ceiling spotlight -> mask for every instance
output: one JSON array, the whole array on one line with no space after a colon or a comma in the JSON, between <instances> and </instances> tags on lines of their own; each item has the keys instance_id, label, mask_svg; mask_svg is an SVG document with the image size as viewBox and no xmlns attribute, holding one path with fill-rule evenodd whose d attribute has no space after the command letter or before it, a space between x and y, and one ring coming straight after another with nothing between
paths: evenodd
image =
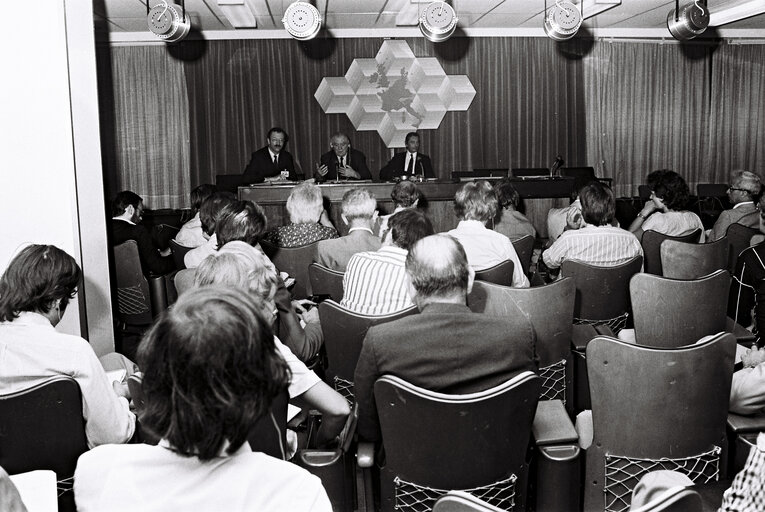
<instances>
[{"instance_id":1,"label":"ceiling spotlight","mask_svg":"<svg viewBox=\"0 0 765 512\"><path fill-rule=\"evenodd\" d=\"M575 4L566 0L556 0L555 5L545 10L544 25L544 29L547 36L556 41L565 41L575 36L581 25L583 20L582 14Z\"/></svg>"},{"instance_id":2,"label":"ceiling spotlight","mask_svg":"<svg viewBox=\"0 0 765 512\"><path fill-rule=\"evenodd\" d=\"M185 6L185 0L181 0L183 5L182 7L174 4L170 4L165 0L161 0L161 2L150 10L147 1L147 21L149 30L159 38L168 43L173 43L182 40L189 33L191 26L190 18L186 15Z\"/></svg>"},{"instance_id":3,"label":"ceiling spotlight","mask_svg":"<svg viewBox=\"0 0 765 512\"><path fill-rule=\"evenodd\" d=\"M680 7L679 0L676 0L676 7L668 13L667 20L667 25L670 32L675 39L682 41L691 39L703 33L709 25L710 17L709 11L705 5L700 5L698 0Z\"/></svg>"},{"instance_id":4,"label":"ceiling spotlight","mask_svg":"<svg viewBox=\"0 0 765 512\"><path fill-rule=\"evenodd\" d=\"M456 13L452 6L443 1L436 1L428 5L423 12L419 19L419 27L425 38L433 42L441 42L446 40L453 35L456 29L458 20Z\"/></svg>"},{"instance_id":5,"label":"ceiling spotlight","mask_svg":"<svg viewBox=\"0 0 765 512\"><path fill-rule=\"evenodd\" d=\"M312 39L320 32L322 21L319 11L311 3L300 1L292 3L286 10L282 22L285 28L292 37L298 40L304 41Z\"/></svg>"}]
</instances>

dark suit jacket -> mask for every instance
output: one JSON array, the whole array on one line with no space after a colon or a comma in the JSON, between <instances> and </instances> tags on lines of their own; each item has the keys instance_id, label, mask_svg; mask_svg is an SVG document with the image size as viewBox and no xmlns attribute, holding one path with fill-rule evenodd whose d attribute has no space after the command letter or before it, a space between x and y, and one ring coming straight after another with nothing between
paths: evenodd
<instances>
[{"instance_id":1,"label":"dark suit jacket","mask_svg":"<svg viewBox=\"0 0 765 512\"><path fill-rule=\"evenodd\" d=\"M161 275L169 273L175 270L174 260L171 256L163 257L159 254L159 250L155 245L149 232L142 225L135 225L123 220L115 219L111 219L112 240L112 244L116 246L121 244L128 240L136 240L141 265L144 275L154 274Z\"/></svg>"},{"instance_id":2,"label":"dark suit jacket","mask_svg":"<svg viewBox=\"0 0 765 512\"><path fill-rule=\"evenodd\" d=\"M380 171L379 181L388 181L397 176L401 176L407 173L405 168L406 158L406 151L396 154ZM424 174L425 178L435 178L431 163L429 156L417 152L414 168L414 174Z\"/></svg>"},{"instance_id":3,"label":"dark suit jacket","mask_svg":"<svg viewBox=\"0 0 765 512\"><path fill-rule=\"evenodd\" d=\"M289 171L289 180L297 180L293 158L289 151L283 150L279 153L278 160L278 168L273 162L267 146L266 146L252 153L250 161L243 174L252 178L253 183L263 182L265 178L279 175L282 169Z\"/></svg>"},{"instance_id":4,"label":"dark suit jacket","mask_svg":"<svg viewBox=\"0 0 765 512\"><path fill-rule=\"evenodd\" d=\"M355 398L359 408L358 432L365 440L376 441L380 439L379 423L373 389L376 379L387 374L394 375L425 389L451 394L460 394L481 391L506 381L525 370L538 371L535 353L535 336L530 322L520 313L505 318L471 312L467 306L458 304L434 303L425 307L421 313L370 328L365 338L356 368L354 382Z\"/></svg>"},{"instance_id":5,"label":"dark suit jacket","mask_svg":"<svg viewBox=\"0 0 765 512\"><path fill-rule=\"evenodd\" d=\"M346 165L350 166L361 175L359 179L366 180L371 180L372 176L367 166L365 154L351 147L346 155ZM314 175L317 181L334 181L337 177L338 156L331 150L320 157L320 165L327 165L328 173L323 177L315 172ZM346 179L340 176L341 181ZM350 162L347 158L350 157Z\"/></svg>"},{"instance_id":6,"label":"dark suit jacket","mask_svg":"<svg viewBox=\"0 0 765 512\"><path fill-rule=\"evenodd\" d=\"M323 240L318 242L315 261L331 269L344 272L351 257L358 252L375 251L379 249L381 245L379 238L371 232L364 230L356 230L340 238Z\"/></svg>"}]
</instances>

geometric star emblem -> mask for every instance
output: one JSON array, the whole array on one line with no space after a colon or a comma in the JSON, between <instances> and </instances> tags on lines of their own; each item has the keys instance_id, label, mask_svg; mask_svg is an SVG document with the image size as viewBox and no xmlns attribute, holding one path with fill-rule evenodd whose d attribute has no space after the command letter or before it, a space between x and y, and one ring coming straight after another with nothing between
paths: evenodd
<instances>
[{"instance_id":1,"label":"geometric star emblem","mask_svg":"<svg viewBox=\"0 0 765 512\"><path fill-rule=\"evenodd\" d=\"M405 134L410 131L438 128L447 111L466 111L477 93L467 75L447 75L436 58L416 58L405 40L384 41L374 59L354 59L344 77L324 77L314 95L325 113L345 113L358 131L376 130L388 148L405 147Z\"/></svg>"}]
</instances>

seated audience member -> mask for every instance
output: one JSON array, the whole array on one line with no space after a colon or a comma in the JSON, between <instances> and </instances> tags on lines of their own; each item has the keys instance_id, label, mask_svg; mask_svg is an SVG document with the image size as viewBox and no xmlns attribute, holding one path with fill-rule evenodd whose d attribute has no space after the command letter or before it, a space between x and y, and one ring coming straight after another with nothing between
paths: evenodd
<instances>
[{"instance_id":1,"label":"seated audience member","mask_svg":"<svg viewBox=\"0 0 765 512\"><path fill-rule=\"evenodd\" d=\"M142 444L101 446L84 454L78 460L74 483L75 500L79 512L124 510L129 508L145 512L203 510L247 511L252 510L331 510L331 505L319 479L296 465L251 450L247 440L251 428L261 416L268 414L273 400L289 384L289 369L274 344L274 338L261 309L247 293L229 287L208 286L191 290L180 297L174 307L163 314L141 343L138 356L143 373L144 409L141 420L142 426L162 440L157 446Z\"/></svg>"},{"instance_id":2,"label":"seated audience member","mask_svg":"<svg viewBox=\"0 0 765 512\"><path fill-rule=\"evenodd\" d=\"M520 196L508 178L504 178L495 185L495 191L499 206L499 213L498 218L494 220L493 230L506 236L512 240L528 235L536 238L536 230L526 216L518 211L518 207L520 203Z\"/></svg>"},{"instance_id":3,"label":"seated audience member","mask_svg":"<svg viewBox=\"0 0 765 512\"><path fill-rule=\"evenodd\" d=\"M581 202L578 194L578 190L575 190L572 195L572 201L568 206L561 208L552 208L548 211L546 223L548 234L548 244L550 245L556 241L566 228L569 215L581 214Z\"/></svg>"},{"instance_id":4,"label":"seated audience member","mask_svg":"<svg viewBox=\"0 0 765 512\"><path fill-rule=\"evenodd\" d=\"M293 301L280 276L275 299L279 315L279 337L301 361L308 363L316 357L323 342L323 335L317 309L305 311L300 303ZM225 247L229 250L239 250L231 247L232 242L247 244L262 252L259 243L266 229L266 218L262 208L250 201L239 201L227 206L221 211L217 223L217 233L221 250ZM301 319L305 327L301 327Z\"/></svg>"},{"instance_id":5,"label":"seated audience member","mask_svg":"<svg viewBox=\"0 0 765 512\"><path fill-rule=\"evenodd\" d=\"M218 239L216 231L217 218L224 207L236 202L236 197L231 192L216 192L203 201L200 207L200 219L202 230L208 235L208 240L202 245L186 253L184 257L184 263L187 269L195 268L208 256L216 251L218 247Z\"/></svg>"},{"instance_id":6,"label":"seated audience member","mask_svg":"<svg viewBox=\"0 0 765 512\"><path fill-rule=\"evenodd\" d=\"M140 224L144 209L142 197L130 191L123 191L117 194L112 204L112 211L113 217L111 222L112 244L116 246L133 239L136 243L143 273L147 275L151 273L159 275L163 275L175 271L175 265L169 250L161 252L154 242L149 232Z\"/></svg>"},{"instance_id":7,"label":"seated audience member","mask_svg":"<svg viewBox=\"0 0 765 512\"><path fill-rule=\"evenodd\" d=\"M282 173L286 173L286 178L293 180L298 179L295 169L293 156L284 148L289 140L288 134L280 127L272 127L267 134L267 145L251 154L251 159L243 174L252 179L254 183L260 183L264 181L277 181L285 179Z\"/></svg>"},{"instance_id":8,"label":"seated audience member","mask_svg":"<svg viewBox=\"0 0 765 512\"><path fill-rule=\"evenodd\" d=\"M765 410L765 348L759 348L755 346L742 355L743 368L733 373L729 408L731 412L745 415L754 414Z\"/></svg>"},{"instance_id":9,"label":"seated audience member","mask_svg":"<svg viewBox=\"0 0 765 512\"><path fill-rule=\"evenodd\" d=\"M27 509L22 500L18 490L8 474L1 466L0 468L0 505L2 503L4 512L27 512Z\"/></svg>"},{"instance_id":10,"label":"seated audience member","mask_svg":"<svg viewBox=\"0 0 765 512\"><path fill-rule=\"evenodd\" d=\"M257 300L265 318L274 321L275 304L274 299L277 289L278 278L272 264L266 256L253 247L241 242L230 242L217 253L209 257L198 267L195 278L195 286L222 285L237 287L249 293ZM302 408L316 409L323 415L317 441L321 446L333 440L340 432L350 411L347 400L322 381L313 371L309 369L275 336L274 341L278 350L289 366L291 377L288 389L290 400Z\"/></svg>"},{"instance_id":11,"label":"seated audience member","mask_svg":"<svg viewBox=\"0 0 765 512\"><path fill-rule=\"evenodd\" d=\"M364 340L354 376L355 397L359 407L358 433L362 439L377 442L380 438L379 424L373 390L375 380L386 374L395 375L415 385L434 391L453 394L478 392L500 384L525 370L536 371L535 336L529 320L522 316L502 317L474 313L465 305L472 286L475 272L469 267L465 253L458 241L444 233L426 237L414 244L406 259L406 273L409 279L408 288L421 313L369 328Z\"/></svg>"},{"instance_id":12,"label":"seated audience member","mask_svg":"<svg viewBox=\"0 0 765 512\"><path fill-rule=\"evenodd\" d=\"M529 287L530 283L525 275L520 261L510 239L506 236L486 228L486 224L496 217L498 209L497 198L491 185L485 180L465 184L455 195L455 211L460 221L457 227L447 233L459 241L464 249L471 267L475 271L484 270L507 260L513 261L514 265L512 287Z\"/></svg>"},{"instance_id":13,"label":"seated audience member","mask_svg":"<svg viewBox=\"0 0 765 512\"><path fill-rule=\"evenodd\" d=\"M314 173L314 177L317 182L354 179L355 180L371 180L372 177L366 163L366 157L361 151L351 148L350 142L348 138L345 134L338 132L331 136L330 143L331 150L321 155L320 159L320 163Z\"/></svg>"},{"instance_id":14,"label":"seated audience member","mask_svg":"<svg viewBox=\"0 0 765 512\"><path fill-rule=\"evenodd\" d=\"M393 202L394 210L391 214L378 217L379 224L377 231L379 238L383 241L388 230L388 222L391 216L403 210L408 209L417 208L421 198L423 197L422 193L412 181L401 181L392 187L391 198Z\"/></svg>"},{"instance_id":15,"label":"seated audience member","mask_svg":"<svg viewBox=\"0 0 765 512\"><path fill-rule=\"evenodd\" d=\"M198 247L206 243L210 236L203 230L200 215L200 208L203 202L216 192L216 186L209 184L203 184L192 190L190 195L192 210L194 213L194 217L183 225L175 237L175 241L180 245L186 247Z\"/></svg>"},{"instance_id":16,"label":"seated audience member","mask_svg":"<svg viewBox=\"0 0 765 512\"><path fill-rule=\"evenodd\" d=\"M709 235L709 240L714 241L724 237L730 225L736 223L755 228L759 226L759 212L757 206L761 193L761 184L760 177L752 172L744 171L735 171L732 176L731 185L726 192L733 208L723 211L715 223Z\"/></svg>"},{"instance_id":17,"label":"seated audience member","mask_svg":"<svg viewBox=\"0 0 765 512\"><path fill-rule=\"evenodd\" d=\"M569 228L542 254L544 263L550 268L559 268L564 260L575 260L598 266L616 266L644 253L639 240L630 232L611 225L615 214L615 198L611 189L599 182L593 181L582 187L578 196L582 206L581 215L584 225L579 228L580 222L575 212L571 212Z\"/></svg>"},{"instance_id":18,"label":"seated audience member","mask_svg":"<svg viewBox=\"0 0 765 512\"><path fill-rule=\"evenodd\" d=\"M380 170L379 177L380 181L388 181L400 176L411 177L419 175L425 178L435 178L435 176L429 156L419 152L420 142L420 138L418 132L409 132L405 138L405 144L406 150L397 154Z\"/></svg>"},{"instance_id":19,"label":"seated audience member","mask_svg":"<svg viewBox=\"0 0 765 512\"><path fill-rule=\"evenodd\" d=\"M286 202L286 206L290 219L290 224L278 227L269 232L266 236L267 241L279 247L291 248L304 246L322 240L339 237L337 231L331 223L323 206L323 198L320 187L312 183L303 182L293 188Z\"/></svg>"},{"instance_id":20,"label":"seated audience member","mask_svg":"<svg viewBox=\"0 0 765 512\"><path fill-rule=\"evenodd\" d=\"M412 245L422 238L434 234L431 222L423 213L416 210L404 210L392 216L389 223L390 231L379 251L358 253L352 256L349 262L343 279L344 293L341 306L357 313L368 315L384 315L403 310L414 305L407 291L407 280L405 270L405 263L408 252Z\"/></svg>"},{"instance_id":21,"label":"seated audience member","mask_svg":"<svg viewBox=\"0 0 765 512\"><path fill-rule=\"evenodd\" d=\"M349 226L349 234L343 237L334 239L323 240L318 243L315 261L329 268L344 272L351 257L358 252L375 251L380 248L380 240L374 235L372 230L376 217L376 200L370 191L364 187L347 191L343 196L341 208L343 221Z\"/></svg>"},{"instance_id":22,"label":"seated audience member","mask_svg":"<svg viewBox=\"0 0 765 512\"><path fill-rule=\"evenodd\" d=\"M729 295L728 310L728 316L735 319L741 326L754 326L754 332L761 336L765 335L765 297L761 297L756 292L756 287L765 277L765 244L760 243L743 250L737 260ZM759 229L761 233L765 233L765 219L763 215L765 204L765 196L760 198L759 204L760 212Z\"/></svg>"},{"instance_id":23,"label":"seated audience member","mask_svg":"<svg viewBox=\"0 0 765 512\"><path fill-rule=\"evenodd\" d=\"M704 227L699 217L695 213L685 210L689 199L690 192L688 186L683 178L675 172L666 170L662 172L652 189L651 198L644 206L630 226L629 230L640 240L644 231L651 230L671 236L682 236L690 234L697 229L701 229L700 244L705 241Z\"/></svg>"},{"instance_id":24,"label":"seated audience member","mask_svg":"<svg viewBox=\"0 0 765 512\"><path fill-rule=\"evenodd\" d=\"M108 443L125 443L133 437L135 425L135 415L129 411L127 385L118 383L112 384L106 374L104 367L87 341L77 336L57 332L54 327L60 322L69 302L75 296L82 272L73 257L53 245L29 245L20 251L12 260L0 279L0 394L9 394L29 388L57 376L72 376L80 386L87 442L90 447ZM122 366L132 374L132 364Z\"/></svg>"}]
</instances>

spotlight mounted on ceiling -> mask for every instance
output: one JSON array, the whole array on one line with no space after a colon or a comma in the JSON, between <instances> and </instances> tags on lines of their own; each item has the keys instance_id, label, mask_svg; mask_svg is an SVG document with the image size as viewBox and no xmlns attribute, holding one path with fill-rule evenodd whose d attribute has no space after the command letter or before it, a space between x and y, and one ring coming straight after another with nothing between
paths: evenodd
<instances>
[{"instance_id":1,"label":"spotlight mounted on ceiling","mask_svg":"<svg viewBox=\"0 0 765 512\"><path fill-rule=\"evenodd\" d=\"M710 14L705 1L701 4L698 0L680 7L679 0L676 0L676 7L667 14L667 25L670 32L674 38L680 41L690 40L704 32L709 24L710 18Z\"/></svg>"},{"instance_id":2,"label":"spotlight mounted on ceiling","mask_svg":"<svg viewBox=\"0 0 765 512\"><path fill-rule=\"evenodd\" d=\"M424 37L433 42L441 42L450 38L454 33L457 26L458 18L453 7L444 1L437 1L429 4L425 9L419 19L419 27Z\"/></svg>"},{"instance_id":3,"label":"spotlight mounted on ceiling","mask_svg":"<svg viewBox=\"0 0 765 512\"><path fill-rule=\"evenodd\" d=\"M301 1L296 1L287 8L281 21L289 34L294 38L301 41L310 40L316 37L320 30L322 25L322 20L319 12L315 6L307 2Z\"/></svg>"},{"instance_id":4,"label":"spotlight mounted on ceiling","mask_svg":"<svg viewBox=\"0 0 765 512\"><path fill-rule=\"evenodd\" d=\"M168 43L178 42L187 36L191 27L191 19L186 15L185 4L185 0L181 0L181 6L169 3L165 0L161 0L161 2L149 10L149 2L146 3L147 11L147 21L149 30L159 38Z\"/></svg>"},{"instance_id":5,"label":"spotlight mounted on ceiling","mask_svg":"<svg viewBox=\"0 0 765 512\"><path fill-rule=\"evenodd\" d=\"M581 1L579 9L573 2L566 0L556 0L555 5L548 9L545 1L544 25L544 29L547 36L556 41L565 41L575 36L581 26L583 19L581 8Z\"/></svg>"}]
</instances>

